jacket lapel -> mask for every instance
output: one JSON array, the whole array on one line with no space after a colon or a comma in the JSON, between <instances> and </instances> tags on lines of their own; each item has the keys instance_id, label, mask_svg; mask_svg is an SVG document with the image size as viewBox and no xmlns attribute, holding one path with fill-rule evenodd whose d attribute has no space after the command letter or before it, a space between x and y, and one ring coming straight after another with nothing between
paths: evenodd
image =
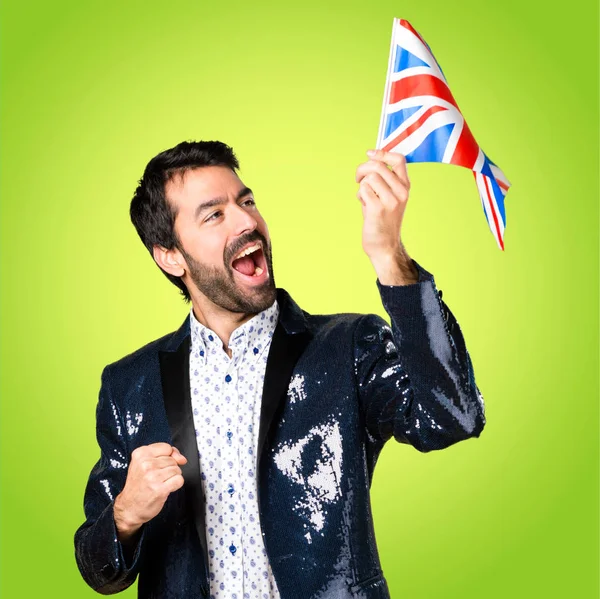
<instances>
[{"instance_id":1,"label":"jacket lapel","mask_svg":"<svg viewBox=\"0 0 600 599\"><path fill-rule=\"evenodd\" d=\"M206 574L208 577L208 558L205 519L205 501L202 488L200 467L191 402L189 368L190 336L187 334L175 351L160 351L159 355L164 402L173 445L187 458L187 463L181 466L184 482L185 496L188 504L187 508L193 517L204 558Z\"/></svg>"},{"instance_id":2,"label":"jacket lapel","mask_svg":"<svg viewBox=\"0 0 600 599\"><path fill-rule=\"evenodd\" d=\"M268 356L263 388L257 455L260 462L267 438L278 408L285 397L296 362L304 350L311 337L307 331L288 333L280 321L275 328Z\"/></svg>"}]
</instances>

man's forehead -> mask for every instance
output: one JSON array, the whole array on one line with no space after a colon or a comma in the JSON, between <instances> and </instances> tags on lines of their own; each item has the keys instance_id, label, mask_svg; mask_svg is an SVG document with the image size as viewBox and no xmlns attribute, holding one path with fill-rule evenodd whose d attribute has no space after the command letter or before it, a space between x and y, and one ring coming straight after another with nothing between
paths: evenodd
<instances>
[{"instance_id":1,"label":"man's forehead","mask_svg":"<svg viewBox=\"0 0 600 599\"><path fill-rule=\"evenodd\" d=\"M216 197L236 196L245 186L234 171L225 166L209 166L190 169L174 174L164 187L168 199L179 206L192 202L197 202L203 200L209 200Z\"/></svg>"}]
</instances>

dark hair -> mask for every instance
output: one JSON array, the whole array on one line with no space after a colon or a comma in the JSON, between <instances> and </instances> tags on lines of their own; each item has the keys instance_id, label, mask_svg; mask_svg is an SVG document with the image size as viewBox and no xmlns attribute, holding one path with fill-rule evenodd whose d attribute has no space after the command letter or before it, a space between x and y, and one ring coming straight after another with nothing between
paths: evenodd
<instances>
[{"instance_id":1,"label":"dark hair","mask_svg":"<svg viewBox=\"0 0 600 599\"><path fill-rule=\"evenodd\" d=\"M208 166L226 166L235 172L240 167L232 147L218 141L180 142L174 147L157 154L147 165L130 204L130 217L142 241L152 256L153 254L153 245L159 245L167 249L181 248L179 240L174 230L174 223L177 211L167 200L165 192L166 183L175 176L184 174L187 170ZM192 298L181 278L162 271L170 281L178 287L187 302Z\"/></svg>"}]
</instances>

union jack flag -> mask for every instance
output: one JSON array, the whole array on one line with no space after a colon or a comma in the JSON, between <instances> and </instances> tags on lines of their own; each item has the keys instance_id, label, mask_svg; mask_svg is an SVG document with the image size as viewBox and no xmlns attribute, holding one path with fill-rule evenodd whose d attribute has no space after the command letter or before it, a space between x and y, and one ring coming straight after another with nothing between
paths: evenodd
<instances>
[{"instance_id":1,"label":"union jack flag","mask_svg":"<svg viewBox=\"0 0 600 599\"><path fill-rule=\"evenodd\" d=\"M407 20L394 19L390 54L377 148L403 154L408 162L438 162L456 165L472 169L488 224L501 250L504 250L504 233L506 225L504 198L511 185L501 170L481 149L474 138L451 93L444 75L426 42Z\"/></svg>"}]
</instances>

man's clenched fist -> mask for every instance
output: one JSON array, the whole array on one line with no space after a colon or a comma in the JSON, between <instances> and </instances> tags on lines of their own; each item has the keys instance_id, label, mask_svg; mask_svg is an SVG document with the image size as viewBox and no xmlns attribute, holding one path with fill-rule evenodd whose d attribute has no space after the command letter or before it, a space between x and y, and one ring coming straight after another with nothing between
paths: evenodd
<instances>
[{"instance_id":1,"label":"man's clenched fist","mask_svg":"<svg viewBox=\"0 0 600 599\"><path fill-rule=\"evenodd\" d=\"M124 490L116 497L114 507L114 517L119 539L122 543L134 536L144 523L150 520L160 512L170 493L182 487L184 482L180 465L187 463L187 459L180 453L178 449L166 443L161 442L139 447L132 452Z\"/></svg>"}]
</instances>

